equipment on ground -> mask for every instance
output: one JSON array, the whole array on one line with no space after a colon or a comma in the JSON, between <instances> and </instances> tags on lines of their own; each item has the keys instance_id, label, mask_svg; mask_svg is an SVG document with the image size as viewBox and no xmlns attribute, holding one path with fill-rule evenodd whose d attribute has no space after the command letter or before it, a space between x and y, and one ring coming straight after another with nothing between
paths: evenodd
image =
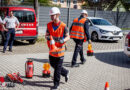
<instances>
[{"instance_id":1,"label":"equipment on ground","mask_svg":"<svg viewBox=\"0 0 130 90\"><path fill-rule=\"evenodd\" d=\"M50 72L49 68L50 70L50 64L49 63L45 63L44 65L43 63L43 68L44 70L42 72L42 76L45 77L50 77L51 70Z\"/></svg>"},{"instance_id":2,"label":"equipment on ground","mask_svg":"<svg viewBox=\"0 0 130 90\"><path fill-rule=\"evenodd\" d=\"M33 62L30 58L27 62L26 60L25 67L25 74L26 78L32 78L33 77L34 67Z\"/></svg>"},{"instance_id":3,"label":"equipment on ground","mask_svg":"<svg viewBox=\"0 0 130 90\"><path fill-rule=\"evenodd\" d=\"M5 81L3 76L0 76L0 86L5 87L6 85Z\"/></svg>"},{"instance_id":4,"label":"equipment on ground","mask_svg":"<svg viewBox=\"0 0 130 90\"><path fill-rule=\"evenodd\" d=\"M23 83L23 79L21 77L19 72L17 73L12 73L6 74L6 76L10 81L16 83L14 82Z\"/></svg>"},{"instance_id":5,"label":"equipment on ground","mask_svg":"<svg viewBox=\"0 0 130 90\"><path fill-rule=\"evenodd\" d=\"M88 44L87 56L93 56L92 44Z\"/></svg>"}]
</instances>

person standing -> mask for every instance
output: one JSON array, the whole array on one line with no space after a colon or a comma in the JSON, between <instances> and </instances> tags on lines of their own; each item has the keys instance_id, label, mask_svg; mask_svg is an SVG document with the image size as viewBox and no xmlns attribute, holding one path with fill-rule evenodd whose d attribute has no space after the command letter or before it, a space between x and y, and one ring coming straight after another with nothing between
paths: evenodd
<instances>
[{"instance_id":1,"label":"person standing","mask_svg":"<svg viewBox=\"0 0 130 90\"><path fill-rule=\"evenodd\" d=\"M52 90L56 90L58 87L60 83L59 84L60 80L60 77L61 75L65 77L65 81L67 82L68 80L69 70L67 70L63 67L62 67L64 56L65 49L65 45L66 41L68 41L70 39L69 34L69 32L66 26L66 24L64 24L61 20L60 22L59 15L60 17L60 12L59 8L55 7L52 7L49 13L50 17L52 21L47 24L47 29L45 37L49 42L50 40L50 36L52 36L55 42L55 46L60 49L59 50L58 52L50 52L49 50L49 56L50 64L54 69L54 87L53 85ZM51 49L49 43L48 44L49 49Z\"/></svg>"},{"instance_id":2,"label":"person standing","mask_svg":"<svg viewBox=\"0 0 130 90\"><path fill-rule=\"evenodd\" d=\"M3 21L3 25L2 25L4 30L6 33L6 39L4 43L3 52L4 54L6 50L6 49L8 45L9 42L9 50L11 52L12 52L12 48L15 36L15 32L19 26L19 22L17 18L13 15L13 11L10 11L10 16L5 17L5 19ZM9 39L10 40L10 44L9 41ZM6 28L5 26L6 24Z\"/></svg>"},{"instance_id":3,"label":"person standing","mask_svg":"<svg viewBox=\"0 0 130 90\"><path fill-rule=\"evenodd\" d=\"M88 43L91 43L89 32L88 33L89 27L88 23L89 21L87 19L88 14L86 10L82 10L81 14L79 18L76 18L74 19L70 29L70 38L74 40L75 44L76 43L74 52L71 64L71 67L76 67L80 65L76 63L77 59L78 53L80 54L80 59L82 64L84 64L86 61L85 57L84 59L83 50L83 45L84 39L85 41L87 36Z\"/></svg>"}]
</instances>

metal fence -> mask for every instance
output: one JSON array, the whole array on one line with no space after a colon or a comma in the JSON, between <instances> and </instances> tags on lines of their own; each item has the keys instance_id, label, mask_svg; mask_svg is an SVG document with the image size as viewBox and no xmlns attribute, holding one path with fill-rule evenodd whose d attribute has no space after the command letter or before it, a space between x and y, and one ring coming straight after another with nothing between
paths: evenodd
<instances>
[{"instance_id":1,"label":"metal fence","mask_svg":"<svg viewBox=\"0 0 130 90\"><path fill-rule=\"evenodd\" d=\"M95 17L93 16L100 17L106 19L112 23L113 24L121 28L130 28L130 12L119 12L115 11L117 12L111 11L98 11L97 9L96 13L94 10L86 9L88 12L88 16L91 17ZM39 25L41 26L45 26L47 23L48 22L50 21L49 12L49 11L51 7L46 7L40 6L39 11ZM69 22L69 27L71 23L72 23L73 19L80 16L80 13L82 9L70 9L70 14L69 12L70 16L69 14L70 17ZM60 8L61 14L60 19L67 24L68 16L68 9L66 8Z\"/></svg>"}]
</instances>

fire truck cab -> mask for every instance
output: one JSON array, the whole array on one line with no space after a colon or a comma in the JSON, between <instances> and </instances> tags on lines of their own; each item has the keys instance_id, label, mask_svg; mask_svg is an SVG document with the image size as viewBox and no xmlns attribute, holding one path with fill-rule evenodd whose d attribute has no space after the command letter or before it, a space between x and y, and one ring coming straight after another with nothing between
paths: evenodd
<instances>
[{"instance_id":1,"label":"fire truck cab","mask_svg":"<svg viewBox=\"0 0 130 90\"><path fill-rule=\"evenodd\" d=\"M12 11L13 11L14 16L17 17L18 21L19 19L20 24L19 28L15 33L15 40L25 40L29 41L30 44L34 44L36 41L38 34L38 30L36 17L35 10L33 8L17 7L0 7L0 15L2 19L2 20L7 16L9 16L11 10ZM0 25L0 44L3 42L5 37L4 32L2 28L2 25Z\"/></svg>"}]
</instances>

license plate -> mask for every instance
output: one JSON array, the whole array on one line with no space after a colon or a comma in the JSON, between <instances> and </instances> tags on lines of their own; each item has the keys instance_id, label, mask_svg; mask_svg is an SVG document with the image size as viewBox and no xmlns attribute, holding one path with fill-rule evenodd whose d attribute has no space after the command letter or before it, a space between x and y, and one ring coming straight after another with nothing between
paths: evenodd
<instances>
[{"instance_id":1,"label":"license plate","mask_svg":"<svg viewBox=\"0 0 130 90\"><path fill-rule=\"evenodd\" d=\"M119 40L119 38L113 38L113 40Z\"/></svg>"},{"instance_id":2,"label":"license plate","mask_svg":"<svg viewBox=\"0 0 130 90\"><path fill-rule=\"evenodd\" d=\"M14 33L18 34L22 34L23 32L24 31L19 31L19 30Z\"/></svg>"}]
</instances>

